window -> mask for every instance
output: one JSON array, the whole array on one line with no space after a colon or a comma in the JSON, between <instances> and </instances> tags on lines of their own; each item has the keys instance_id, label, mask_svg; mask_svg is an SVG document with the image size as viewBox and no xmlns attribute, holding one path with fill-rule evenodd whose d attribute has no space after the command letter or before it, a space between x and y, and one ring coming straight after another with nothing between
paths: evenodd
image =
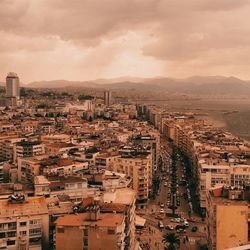
<instances>
[{"instance_id":1,"label":"window","mask_svg":"<svg viewBox=\"0 0 250 250\"><path fill-rule=\"evenodd\" d=\"M16 231L11 231L13 232L7 232L7 237L16 237Z\"/></svg>"},{"instance_id":2,"label":"window","mask_svg":"<svg viewBox=\"0 0 250 250\"><path fill-rule=\"evenodd\" d=\"M2 232L0 234L0 239L5 238L5 234L6 233Z\"/></svg>"},{"instance_id":3,"label":"window","mask_svg":"<svg viewBox=\"0 0 250 250\"><path fill-rule=\"evenodd\" d=\"M83 242L83 244L84 246L88 246L88 239L84 239Z\"/></svg>"},{"instance_id":4,"label":"window","mask_svg":"<svg viewBox=\"0 0 250 250\"><path fill-rule=\"evenodd\" d=\"M11 240L7 241L7 246L14 245L15 245L15 240Z\"/></svg>"},{"instance_id":5,"label":"window","mask_svg":"<svg viewBox=\"0 0 250 250\"><path fill-rule=\"evenodd\" d=\"M8 228L9 230L14 229L16 229L16 222L10 222L12 223L8 223Z\"/></svg>"},{"instance_id":6,"label":"window","mask_svg":"<svg viewBox=\"0 0 250 250\"><path fill-rule=\"evenodd\" d=\"M27 224L27 222L20 222L20 227L26 226Z\"/></svg>"},{"instance_id":7,"label":"window","mask_svg":"<svg viewBox=\"0 0 250 250\"><path fill-rule=\"evenodd\" d=\"M21 236L26 236L27 235L27 231L20 231L19 234Z\"/></svg>"},{"instance_id":8,"label":"window","mask_svg":"<svg viewBox=\"0 0 250 250\"><path fill-rule=\"evenodd\" d=\"M84 236L88 236L88 229L85 229L83 230Z\"/></svg>"},{"instance_id":9,"label":"window","mask_svg":"<svg viewBox=\"0 0 250 250\"><path fill-rule=\"evenodd\" d=\"M108 234L115 234L115 230L113 229L108 229Z\"/></svg>"},{"instance_id":10,"label":"window","mask_svg":"<svg viewBox=\"0 0 250 250\"><path fill-rule=\"evenodd\" d=\"M57 231L57 233L64 233L64 228L58 228Z\"/></svg>"},{"instance_id":11,"label":"window","mask_svg":"<svg viewBox=\"0 0 250 250\"><path fill-rule=\"evenodd\" d=\"M30 222L28 222L32 225L40 224L40 220L30 220Z\"/></svg>"},{"instance_id":12,"label":"window","mask_svg":"<svg viewBox=\"0 0 250 250\"><path fill-rule=\"evenodd\" d=\"M33 228L35 229L30 229L29 232L30 236L31 235L41 234L41 228Z\"/></svg>"}]
</instances>

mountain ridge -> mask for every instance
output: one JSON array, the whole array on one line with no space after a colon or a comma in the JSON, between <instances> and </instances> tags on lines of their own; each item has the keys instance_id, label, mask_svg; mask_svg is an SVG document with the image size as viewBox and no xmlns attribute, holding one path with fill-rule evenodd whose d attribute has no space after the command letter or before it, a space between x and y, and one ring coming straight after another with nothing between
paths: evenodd
<instances>
[{"instance_id":1,"label":"mountain ridge","mask_svg":"<svg viewBox=\"0 0 250 250\"><path fill-rule=\"evenodd\" d=\"M191 76L191 77L180 79L176 78L164 77L147 78L131 77L123 77L107 79L99 79L87 81L72 81L64 80L42 81L32 82L23 87L40 88L53 88L76 87L93 88L115 90L130 90L153 91L163 91L173 93L182 93L202 95L207 94L225 94L246 95L250 94L250 81L240 79L236 77L232 76L227 77L223 76Z\"/></svg>"}]
</instances>

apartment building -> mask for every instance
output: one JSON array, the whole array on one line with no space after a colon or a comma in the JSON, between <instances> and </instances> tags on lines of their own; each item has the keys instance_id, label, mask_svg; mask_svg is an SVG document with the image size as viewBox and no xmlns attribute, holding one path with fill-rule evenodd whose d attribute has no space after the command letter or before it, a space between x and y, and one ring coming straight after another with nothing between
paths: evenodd
<instances>
[{"instance_id":1,"label":"apartment building","mask_svg":"<svg viewBox=\"0 0 250 250\"><path fill-rule=\"evenodd\" d=\"M93 250L99 249L106 250L124 250L125 234L125 215L120 213L100 213L100 207L97 205L92 205L87 208L87 212L79 214L66 215L59 217L56 221L56 250L73 250L71 249L80 250L84 249Z\"/></svg>"},{"instance_id":2,"label":"apartment building","mask_svg":"<svg viewBox=\"0 0 250 250\"><path fill-rule=\"evenodd\" d=\"M152 166L156 169L158 165L159 154L160 138L159 133L155 133L153 134L141 134L137 135L132 138L133 142L136 146L140 145L144 147L149 147L151 151L152 159Z\"/></svg>"},{"instance_id":3,"label":"apartment building","mask_svg":"<svg viewBox=\"0 0 250 250\"><path fill-rule=\"evenodd\" d=\"M24 141L20 141L15 144L14 157L15 159L18 158L30 157L34 156L41 155L45 154L45 148L44 144L43 144L39 141L26 141L22 140Z\"/></svg>"},{"instance_id":4,"label":"apartment building","mask_svg":"<svg viewBox=\"0 0 250 250\"><path fill-rule=\"evenodd\" d=\"M214 250L222 250L243 245L248 243L248 216L249 210L247 202L243 200L243 191L234 189L219 187L211 189L207 192L207 209L206 213L207 225L207 237L209 249Z\"/></svg>"},{"instance_id":5,"label":"apartment building","mask_svg":"<svg viewBox=\"0 0 250 250\"><path fill-rule=\"evenodd\" d=\"M46 135L42 135L41 137L41 141L45 143L69 143L71 139L71 136L66 134L48 134Z\"/></svg>"},{"instance_id":6,"label":"apartment building","mask_svg":"<svg viewBox=\"0 0 250 250\"><path fill-rule=\"evenodd\" d=\"M123 173L132 178L132 187L136 192L137 207L140 208L144 208L147 204L148 196L149 198L150 189L152 182L152 165L151 156L148 152L147 154L140 154L132 156L132 155L121 156L117 158L115 158L113 162L110 166L110 170L113 171L120 173Z\"/></svg>"},{"instance_id":7,"label":"apartment building","mask_svg":"<svg viewBox=\"0 0 250 250\"><path fill-rule=\"evenodd\" d=\"M5 161L9 161L14 162L16 160L15 153L15 147L16 143L21 141L25 139L23 138L11 138L7 139L4 139L0 141L0 160Z\"/></svg>"},{"instance_id":8,"label":"apartment building","mask_svg":"<svg viewBox=\"0 0 250 250\"><path fill-rule=\"evenodd\" d=\"M198 167L200 175L199 176L199 186L197 189L198 193L199 191L200 203L200 207L204 209L205 209L207 204L206 201L206 192L212 187L214 187L218 185L222 186L223 185L230 185L230 166L225 163L226 162L222 162L218 165L218 161L213 161L209 158L206 162L203 158L203 160L201 160Z\"/></svg>"},{"instance_id":9,"label":"apartment building","mask_svg":"<svg viewBox=\"0 0 250 250\"><path fill-rule=\"evenodd\" d=\"M136 248L135 231L135 218L136 216L135 211L136 193L133 189L129 188L118 188L120 189L110 190L104 193L101 199L102 200L101 211L107 211L111 212L116 211L115 207L120 207L121 204L125 206L125 208L126 208L124 212L125 216L125 245L124 249L127 250L133 250Z\"/></svg>"},{"instance_id":10,"label":"apartment building","mask_svg":"<svg viewBox=\"0 0 250 250\"><path fill-rule=\"evenodd\" d=\"M49 237L49 218L47 205L44 197L38 197L26 198L21 195L11 195L8 200L0 200L0 248L2 249L17 250L15 249L26 250L38 250L47 249L48 245Z\"/></svg>"},{"instance_id":11,"label":"apartment building","mask_svg":"<svg viewBox=\"0 0 250 250\"><path fill-rule=\"evenodd\" d=\"M113 160L118 157L119 157L119 152L112 152L108 153L100 153L95 156L95 166L99 168L109 169L110 164L112 164Z\"/></svg>"},{"instance_id":12,"label":"apartment building","mask_svg":"<svg viewBox=\"0 0 250 250\"><path fill-rule=\"evenodd\" d=\"M40 196L53 196L51 197L60 196L67 196L70 201L78 202L87 197L87 190L88 186L87 179L81 177L73 176L50 176L46 178L45 176L39 175L41 176L36 176L34 180L35 191L35 195Z\"/></svg>"}]
</instances>

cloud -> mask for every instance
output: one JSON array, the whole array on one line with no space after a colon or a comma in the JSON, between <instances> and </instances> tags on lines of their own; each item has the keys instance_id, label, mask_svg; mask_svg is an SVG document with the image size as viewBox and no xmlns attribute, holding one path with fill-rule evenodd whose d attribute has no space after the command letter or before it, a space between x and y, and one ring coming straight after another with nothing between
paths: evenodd
<instances>
[{"instance_id":1,"label":"cloud","mask_svg":"<svg viewBox=\"0 0 250 250\"><path fill-rule=\"evenodd\" d=\"M60 0L1 0L0 5L0 74L2 79L8 71L19 71L25 81L61 78L80 80L123 75L148 76L158 74L176 76L211 73L226 74L250 77L246 66L250 58L250 31L247 26L250 8L248 0L191 0L187 1L179 0L76 0L69 1Z\"/></svg>"}]
</instances>

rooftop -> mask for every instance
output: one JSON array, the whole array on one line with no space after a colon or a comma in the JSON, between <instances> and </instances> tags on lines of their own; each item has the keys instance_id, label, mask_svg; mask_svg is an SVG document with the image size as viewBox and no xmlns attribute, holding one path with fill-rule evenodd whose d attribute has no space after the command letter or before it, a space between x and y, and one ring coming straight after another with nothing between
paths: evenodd
<instances>
[{"instance_id":1,"label":"rooftop","mask_svg":"<svg viewBox=\"0 0 250 250\"><path fill-rule=\"evenodd\" d=\"M83 213L81 214L73 214L67 215L60 217L56 220L56 225L59 226L81 226L86 225L94 227L96 226L99 227L115 227L119 226L123 223L125 216L122 214L100 213L100 219L96 221L93 221L89 220L89 214L87 213Z\"/></svg>"},{"instance_id":2,"label":"rooftop","mask_svg":"<svg viewBox=\"0 0 250 250\"><path fill-rule=\"evenodd\" d=\"M0 218L7 217L12 217L25 216L32 215L47 214L48 210L46 202L44 197L29 197L28 199L27 197L23 203L9 203L8 200L4 200L0 201L0 208L1 206L0 213Z\"/></svg>"}]
</instances>

